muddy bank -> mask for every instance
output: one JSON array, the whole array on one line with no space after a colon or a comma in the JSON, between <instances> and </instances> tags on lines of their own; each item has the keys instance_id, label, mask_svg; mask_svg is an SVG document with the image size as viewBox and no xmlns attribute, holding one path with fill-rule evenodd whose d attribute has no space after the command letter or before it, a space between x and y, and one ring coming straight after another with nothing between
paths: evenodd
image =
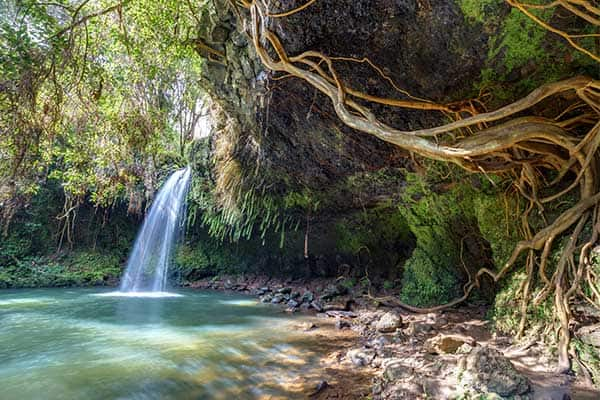
<instances>
[{"instance_id":1,"label":"muddy bank","mask_svg":"<svg viewBox=\"0 0 600 400\"><path fill-rule=\"evenodd\" d=\"M582 379L554 373L554 357L544 345L533 340L517 343L511 338L490 330L485 307L472 305L430 314L415 314L374 301L363 290L344 286L343 281L334 279L298 280L279 280L261 276L225 277L194 282L192 288L233 291L257 296L262 302L274 304L286 312L301 312L314 316L306 322L299 324L298 329L324 343L321 376L299 378L307 397L322 399L356 399L369 397L375 399L432 399L477 398L484 396L489 399L600 399L600 392L595 390Z\"/></svg>"}]
</instances>

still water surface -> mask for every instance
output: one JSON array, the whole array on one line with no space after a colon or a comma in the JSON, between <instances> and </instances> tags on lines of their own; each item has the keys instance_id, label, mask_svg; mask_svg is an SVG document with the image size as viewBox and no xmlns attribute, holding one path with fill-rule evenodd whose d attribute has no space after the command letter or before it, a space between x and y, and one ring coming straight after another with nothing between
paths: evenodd
<instances>
[{"instance_id":1,"label":"still water surface","mask_svg":"<svg viewBox=\"0 0 600 400\"><path fill-rule=\"evenodd\" d=\"M250 298L218 293L187 290L178 291L179 297L151 298L114 297L96 289L39 289L33 290L0 290L0 400L57 399L251 399L270 398L303 398L294 383L318 365L319 350L298 327L302 317L290 317L277 308L261 304Z\"/></svg>"}]
</instances>

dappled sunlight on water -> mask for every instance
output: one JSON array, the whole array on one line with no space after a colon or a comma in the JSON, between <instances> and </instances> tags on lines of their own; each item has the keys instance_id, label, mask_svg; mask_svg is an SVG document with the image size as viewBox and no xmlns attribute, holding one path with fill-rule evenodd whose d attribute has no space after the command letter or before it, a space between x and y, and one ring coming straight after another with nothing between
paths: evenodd
<instances>
[{"instance_id":1,"label":"dappled sunlight on water","mask_svg":"<svg viewBox=\"0 0 600 400\"><path fill-rule=\"evenodd\" d=\"M202 292L186 291L176 294L180 297L124 297L88 290L55 290L0 291L0 378L3 400L84 398L89 399L196 399L200 398L221 399L305 398L307 384L315 386L310 379L318 365L320 356L318 344L297 329L299 317L293 318L275 308L244 297ZM45 307L22 307L26 304L39 304Z\"/></svg>"}]
</instances>

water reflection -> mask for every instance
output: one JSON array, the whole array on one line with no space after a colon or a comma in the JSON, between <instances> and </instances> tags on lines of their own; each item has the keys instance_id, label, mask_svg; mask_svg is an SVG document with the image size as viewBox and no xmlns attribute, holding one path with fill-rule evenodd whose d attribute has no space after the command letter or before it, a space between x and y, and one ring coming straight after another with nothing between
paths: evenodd
<instances>
[{"instance_id":1,"label":"water reflection","mask_svg":"<svg viewBox=\"0 0 600 400\"><path fill-rule=\"evenodd\" d=\"M29 290L0 292L0 381L3 385L1 398L9 400L82 398L91 399L119 398L124 399L220 399L303 398L307 379L313 375L318 364L319 347L292 327L299 323L278 310L247 298L187 291L180 297L146 298L100 297L90 290ZM24 307L25 304L43 304L43 307Z\"/></svg>"}]
</instances>

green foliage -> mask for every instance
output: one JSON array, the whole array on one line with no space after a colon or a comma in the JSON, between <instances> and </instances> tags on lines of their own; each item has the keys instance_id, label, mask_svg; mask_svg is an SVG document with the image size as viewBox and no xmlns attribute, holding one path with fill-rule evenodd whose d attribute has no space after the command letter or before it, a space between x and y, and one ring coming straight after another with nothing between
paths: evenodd
<instances>
[{"instance_id":1,"label":"green foliage","mask_svg":"<svg viewBox=\"0 0 600 400\"><path fill-rule=\"evenodd\" d=\"M107 254L92 252L75 252L63 257L56 258L42 257L27 257L9 266L0 268L0 287L16 288L29 287L81 286L113 285L118 281L121 271L119 258L113 254Z\"/></svg>"},{"instance_id":2,"label":"green foliage","mask_svg":"<svg viewBox=\"0 0 600 400\"><path fill-rule=\"evenodd\" d=\"M512 7L502 0L460 0L459 4L467 22L480 26L488 36L486 67L482 69L480 82L476 86L476 92L490 89L496 102L501 104L526 94L542 84L560 79L575 73L595 74L597 67L593 60L572 48L559 37L550 33L515 7ZM531 9L528 10L542 20L551 21L557 8ZM532 0L531 4L540 3ZM561 56L565 62L560 62ZM588 44L592 48L591 40Z\"/></svg>"},{"instance_id":3,"label":"green foliage","mask_svg":"<svg viewBox=\"0 0 600 400\"><path fill-rule=\"evenodd\" d=\"M580 359L588 369L591 375L593 382L597 387L600 383L600 356L597 347L584 343L580 339L574 338L571 342L577 353ZM579 365L575 363L574 366L575 371L579 374Z\"/></svg>"},{"instance_id":4,"label":"green foliage","mask_svg":"<svg viewBox=\"0 0 600 400\"><path fill-rule=\"evenodd\" d=\"M439 194L433 191L429 182L416 174L407 174L407 185L403 195L405 205L400 206L400 211L405 217L411 232L416 236L416 247L413 253L404 266L401 295L402 300L414 305L421 306L444 303L460 295L461 263L459 251L460 244L456 244L456 239L452 232L452 224L465 219L464 205L459 196L459 192L455 190L445 194Z\"/></svg>"},{"instance_id":5,"label":"green foliage","mask_svg":"<svg viewBox=\"0 0 600 400\"><path fill-rule=\"evenodd\" d=\"M467 20L484 24L482 23L498 22L496 21L490 21L489 18L493 18L495 14L497 19L500 17L499 12L504 2L503 0L460 0L459 5L463 13L467 18Z\"/></svg>"},{"instance_id":6,"label":"green foliage","mask_svg":"<svg viewBox=\"0 0 600 400\"><path fill-rule=\"evenodd\" d=\"M115 3L105 0L83 3L78 7L67 1L44 3L30 1L0 0L0 35L0 132L4 133L0 146L0 201L7 207L4 213L10 219L12 208L22 207L49 177L61 185L66 195L78 203L85 199L100 207L108 207L121 200L132 201L133 210L139 212L142 200L151 198L160 170L173 161L172 154L183 154L183 148L193 135L193 126L188 122L195 119L200 93L197 83L200 76L202 61L194 52L191 38L196 21L189 6L174 0L124 2L121 7L114 8Z\"/></svg>"},{"instance_id":7,"label":"green foliage","mask_svg":"<svg viewBox=\"0 0 600 400\"><path fill-rule=\"evenodd\" d=\"M506 262L518 240L520 239L514 219L506 217L519 212L513 198L503 196L505 184L499 177L468 175L456 168L435 163L428 163L425 168L428 172L426 176L411 173L407 174L407 184L403 193L404 204L400 207L400 211L405 217L411 232L416 236L416 249L405 264L401 294L402 299L408 303L423 306L444 303L462 295L462 284L466 280L465 266L473 272L484 266L501 266ZM468 240L481 246L478 254L469 254L464 244ZM480 258L487 254L487 245L491 251L491 260ZM472 264L476 262L485 264Z\"/></svg>"}]
</instances>

